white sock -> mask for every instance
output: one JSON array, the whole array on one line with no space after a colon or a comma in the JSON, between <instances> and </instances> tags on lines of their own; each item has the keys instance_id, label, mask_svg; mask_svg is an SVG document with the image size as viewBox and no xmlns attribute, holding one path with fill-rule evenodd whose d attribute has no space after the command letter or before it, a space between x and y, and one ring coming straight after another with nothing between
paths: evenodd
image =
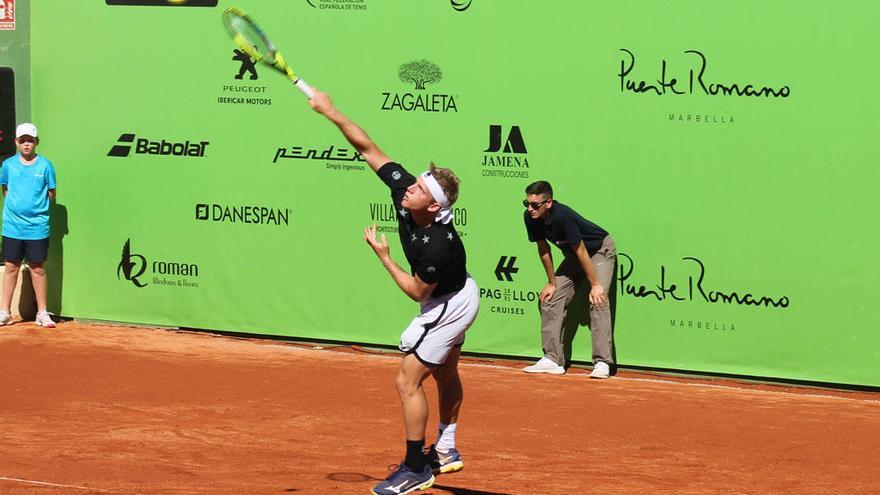
<instances>
[{"instance_id":1,"label":"white sock","mask_svg":"<svg viewBox=\"0 0 880 495\"><path fill-rule=\"evenodd\" d=\"M450 449L455 448L455 435L457 427L457 423L453 423L448 425L441 423L439 425L438 439L436 443L436 449L438 452L447 453Z\"/></svg>"}]
</instances>

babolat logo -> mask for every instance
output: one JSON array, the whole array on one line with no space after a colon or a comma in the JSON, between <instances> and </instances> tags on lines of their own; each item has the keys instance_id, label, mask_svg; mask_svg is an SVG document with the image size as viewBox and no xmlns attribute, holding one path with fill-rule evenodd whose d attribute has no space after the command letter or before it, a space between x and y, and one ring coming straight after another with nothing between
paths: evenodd
<instances>
[{"instance_id":1,"label":"babolat logo","mask_svg":"<svg viewBox=\"0 0 880 495\"><path fill-rule=\"evenodd\" d=\"M421 59L403 64L399 67L398 76L401 81L411 83L416 93L409 92L401 93L383 92L382 110L418 111L429 112L457 112L454 95L435 93L424 93L428 85L439 82L444 77L441 68L436 64L425 59Z\"/></svg>"},{"instance_id":2,"label":"babolat logo","mask_svg":"<svg viewBox=\"0 0 880 495\"><path fill-rule=\"evenodd\" d=\"M521 129L518 125L514 125L505 131L505 126L493 124L489 126L488 145L484 152L482 163L483 170L481 175L490 177L513 178L529 178L529 161L527 155L527 150Z\"/></svg>"},{"instance_id":3,"label":"babolat logo","mask_svg":"<svg viewBox=\"0 0 880 495\"><path fill-rule=\"evenodd\" d=\"M194 157L204 157L206 149L210 142L208 141L192 141L176 142L164 140L154 141L144 138L136 138L135 134L129 133L125 133L120 136L116 145L111 148L106 156L119 157L128 157L133 147L136 154L163 155Z\"/></svg>"},{"instance_id":4,"label":"babolat logo","mask_svg":"<svg viewBox=\"0 0 880 495\"><path fill-rule=\"evenodd\" d=\"M120 261L117 268L117 278L129 281L138 288L143 288L150 284L145 279L149 277L145 274L149 270L152 274L151 282L156 285L197 288L200 284L192 279L199 278L199 266L194 263L184 263L173 261L161 261L157 260L149 263L144 255L132 253L130 237L124 244Z\"/></svg>"},{"instance_id":5,"label":"babolat logo","mask_svg":"<svg viewBox=\"0 0 880 495\"><path fill-rule=\"evenodd\" d=\"M273 208L262 206L232 206L216 204L195 204L195 220L228 223L237 223L267 225L289 225L290 208Z\"/></svg>"}]
</instances>

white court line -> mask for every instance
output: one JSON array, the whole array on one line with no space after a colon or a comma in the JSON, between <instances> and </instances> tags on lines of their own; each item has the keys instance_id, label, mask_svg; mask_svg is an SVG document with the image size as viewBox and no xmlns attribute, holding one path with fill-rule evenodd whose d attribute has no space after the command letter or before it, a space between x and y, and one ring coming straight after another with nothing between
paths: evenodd
<instances>
[{"instance_id":1,"label":"white court line","mask_svg":"<svg viewBox=\"0 0 880 495\"><path fill-rule=\"evenodd\" d=\"M870 404L880 404L880 399L864 399L817 393L800 393L777 390L768 390L727 385L693 382L685 382L669 379L624 377L614 376L611 381L627 381L656 383L683 386L712 388L742 392L748 392L756 394L781 395L788 397L807 397L821 399L829 399ZM335 352L333 348L338 347L351 347L346 345L327 345L327 347L318 344L307 347L286 346L274 344L271 346L288 349L295 349L299 351ZM399 359L400 355L393 351L381 352L362 351L355 354L343 354L350 356L358 356L381 359ZM461 362L459 366L469 366L521 372L518 368L514 367L482 363L473 363ZM757 381L754 385L785 386L764 383ZM469 358L465 355L464 360Z\"/></svg>"},{"instance_id":2,"label":"white court line","mask_svg":"<svg viewBox=\"0 0 880 495\"><path fill-rule=\"evenodd\" d=\"M61 484L41 481L31 480L0 476L0 481L10 481L18 483L61 488L70 488L80 490L85 490L93 492L108 493L119 493L112 491L103 489L91 488L82 486ZM137 493L133 495L146 495L144 494Z\"/></svg>"},{"instance_id":3,"label":"white court line","mask_svg":"<svg viewBox=\"0 0 880 495\"><path fill-rule=\"evenodd\" d=\"M72 485L60 484L48 482L32 480L29 480L0 476L0 481L9 481L26 484L55 487L62 488L71 488L80 490L84 490L101 492L108 493L106 490L96 489L87 487Z\"/></svg>"},{"instance_id":4,"label":"white court line","mask_svg":"<svg viewBox=\"0 0 880 495\"><path fill-rule=\"evenodd\" d=\"M880 404L880 399L865 399L813 393L800 393L775 390L768 390L717 384L686 382L656 378L615 377L610 380L617 381L626 381L643 382L664 384L702 388L714 388L742 392L746 392L760 394L781 395L795 397L806 397L822 399L831 399L866 403L873 404ZM518 369L505 366L480 363L459 363L463 366L470 366L519 371ZM755 382L755 385L768 385L761 382ZM784 386L784 385L771 385L769 386ZM582 375L586 378L588 374ZM581 374L578 374L578 380Z\"/></svg>"},{"instance_id":5,"label":"white court line","mask_svg":"<svg viewBox=\"0 0 880 495\"><path fill-rule=\"evenodd\" d=\"M745 392L751 392L761 394L773 394L797 397L806 397L822 399L829 399L859 402L874 404L880 404L880 399L867 399L847 397L814 393L800 393L777 390L769 390L757 389L727 385L700 383L683 382L672 380L667 380L652 378L642 378L614 377L615 380L622 380L663 383L697 387L716 388ZM756 381L755 385L784 386L786 385L768 384Z\"/></svg>"}]
</instances>

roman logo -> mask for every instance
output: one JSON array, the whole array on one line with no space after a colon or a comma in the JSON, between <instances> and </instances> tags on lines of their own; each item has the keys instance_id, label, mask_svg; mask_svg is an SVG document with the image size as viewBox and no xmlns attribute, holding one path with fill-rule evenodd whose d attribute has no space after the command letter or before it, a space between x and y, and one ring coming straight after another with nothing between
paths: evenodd
<instances>
[{"instance_id":1,"label":"roman logo","mask_svg":"<svg viewBox=\"0 0 880 495\"><path fill-rule=\"evenodd\" d=\"M130 238L124 244L121 259L117 269L117 278L123 275L125 279L131 281L137 288L144 288L147 284L139 281L138 278L143 275L147 268L147 263L145 257L141 255L131 253L130 244Z\"/></svg>"}]
</instances>

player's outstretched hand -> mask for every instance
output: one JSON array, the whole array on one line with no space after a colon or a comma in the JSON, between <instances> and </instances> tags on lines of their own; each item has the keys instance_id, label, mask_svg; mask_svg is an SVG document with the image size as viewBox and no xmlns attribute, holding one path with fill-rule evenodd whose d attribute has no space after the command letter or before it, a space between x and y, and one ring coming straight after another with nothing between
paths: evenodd
<instances>
[{"instance_id":1,"label":"player's outstretched hand","mask_svg":"<svg viewBox=\"0 0 880 495\"><path fill-rule=\"evenodd\" d=\"M327 115L335 109L333 102L327 94L318 90L318 89L312 86L313 94L312 98L308 100L309 105L316 111L324 115Z\"/></svg>"},{"instance_id":2,"label":"player's outstretched hand","mask_svg":"<svg viewBox=\"0 0 880 495\"><path fill-rule=\"evenodd\" d=\"M376 234L376 223L371 226L367 226L364 231L364 239L374 251L379 258L382 259L389 257L389 247L384 233L377 241Z\"/></svg>"}]
</instances>

